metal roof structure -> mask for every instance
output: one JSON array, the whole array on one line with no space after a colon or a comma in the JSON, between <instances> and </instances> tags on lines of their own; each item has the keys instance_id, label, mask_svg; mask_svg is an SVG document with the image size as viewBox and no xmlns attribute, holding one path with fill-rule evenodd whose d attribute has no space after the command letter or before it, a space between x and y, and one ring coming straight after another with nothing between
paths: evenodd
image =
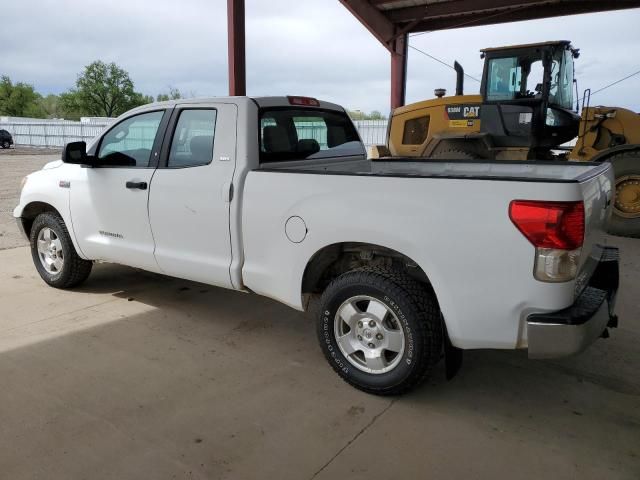
<instances>
[{"instance_id":1,"label":"metal roof structure","mask_svg":"<svg viewBox=\"0 0 640 480\"><path fill-rule=\"evenodd\" d=\"M403 105L405 95L408 34L410 33L486 25L587 13L616 10L640 7L640 0L435 0L338 0L391 52L391 108Z\"/></svg>"},{"instance_id":2,"label":"metal roof structure","mask_svg":"<svg viewBox=\"0 0 640 480\"><path fill-rule=\"evenodd\" d=\"M609 0L605 1L595 0L339 0L357 16L362 15L368 20L377 14L386 19L387 28L393 27L395 33L401 32L406 33L429 31L456 28L467 26L477 26L517 21L539 19L560 16L640 7L640 2L635 0Z\"/></svg>"},{"instance_id":3,"label":"metal roof structure","mask_svg":"<svg viewBox=\"0 0 640 480\"><path fill-rule=\"evenodd\" d=\"M408 40L409 33L477 26L578 14L640 7L640 0L434 0L338 0L391 52L391 108L403 105L405 96ZM244 0L227 0L229 79L229 95L246 95L245 34L245 11Z\"/></svg>"}]
</instances>

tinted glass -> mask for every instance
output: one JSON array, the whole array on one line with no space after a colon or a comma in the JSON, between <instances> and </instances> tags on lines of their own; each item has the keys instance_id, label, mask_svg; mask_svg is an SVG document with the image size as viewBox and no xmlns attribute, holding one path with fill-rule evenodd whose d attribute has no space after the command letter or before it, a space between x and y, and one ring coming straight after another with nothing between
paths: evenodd
<instances>
[{"instance_id":1,"label":"tinted glass","mask_svg":"<svg viewBox=\"0 0 640 480\"><path fill-rule=\"evenodd\" d=\"M315 109L293 108L262 109L260 116L260 163L269 162L347 156L365 156L366 152L350 119L345 113Z\"/></svg>"},{"instance_id":2,"label":"tinted glass","mask_svg":"<svg viewBox=\"0 0 640 480\"><path fill-rule=\"evenodd\" d=\"M409 145L420 145L426 140L428 131L430 116L424 116L418 118L407 120L404 125L402 144Z\"/></svg>"},{"instance_id":3,"label":"tinted glass","mask_svg":"<svg viewBox=\"0 0 640 480\"><path fill-rule=\"evenodd\" d=\"M180 114L173 137L168 161L168 167L189 167L209 164L212 160L216 118L216 110L211 110L199 109L197 110L183 110Z\"/></svg>"},{"instance_id":4,"label":"tinted glass","mask_svg":"<svg viewBox=\"0 0 640 480\"><path fill-rule=\"evenodd\" d=\"M148 166L154 142L164 111L157 111L142 114L126 119L107 132L101 140L98 158L111 165L134 167L144 167Z\"/></svg>"}]
</instances>

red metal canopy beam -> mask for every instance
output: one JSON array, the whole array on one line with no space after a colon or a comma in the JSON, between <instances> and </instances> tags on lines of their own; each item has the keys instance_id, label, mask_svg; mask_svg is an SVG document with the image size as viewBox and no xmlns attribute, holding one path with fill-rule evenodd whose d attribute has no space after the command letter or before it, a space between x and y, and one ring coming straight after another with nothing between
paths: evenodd
<instances>
[{"instance_id":1,"label":"red metal canopy beam","mask_svg":"<svg viewBox=\"0 0 640 480\"><path fill-rule=\"evenodd\" d=\"M242 96L246 95L246 70L245 47L245 15L244 0L227 0L228 38L228 62L229 84L229 96Z\"/></svg>"},{"instance_id":2,"label":"red metal canopy beam","mask_svg":"<svg viewBox=\"0 0 640 480\"><path fill-rule=\"evenodd\" d=\"M390 20L367 0L339 0L391 53L391 96L390 101L392 110L405 104L408 38L404 30L393 25Z\"/></svg>"},{"instance_id":3,"label":"red metal canopy beam","mask_svg":"<svg viewBox=\"0 0 640 480\"><path fill-rule=\"evenodd\" d=\"M407 61L408 59L408 38L407 34L403 34L395 39L393 43L393 50L391 54L391 109L405 105L406 93Z\"/></svg>"},{"instance_id":4,"label":"red metal canopy beam","mask_svg":"<svg viewBox=\"0 0 640 480\"><path fill-rule=\"evenodd\" d=\"M416 20L429 20L441 17L450 17L464 15L475 16L480 15L486 12L497 13L501 10L514 10L534 6L544 6L550 4L558 4L562 0L459 0L455 2L446 2L417 6L394 9L386 12L389 20L395 23Z\"/></svg>"},{"instance_id":5,"label":"red metal canopy beam","mask_svg":"<svg viewBox=\"0 0 640 480\"><path fill-rule=\"evenodd\" d=\"M412 23L408 30L412 32L429 31L467 26L477 26L578 14L617 10L640 7L640 0L609 0L605 2L593 0L520 0L516 2L505 0L459 0L455 2L430 4L426 7L411 7L393 10L388 12L387 16L392 23L402 25L404 21Z\"/></svg>"},{"instance_id":6,"label":"red metal canopy beam","mask_svg":"<svg viewBox=\"0 0 640 480\"><path fill-rule=\"evenodd\" d=\"M369 31L391 52L390 40L394 37L395 32L394 27L390 20L376 8L372 6L370 2L366 0L339 0Z\"/></svg>"}]
</instances>

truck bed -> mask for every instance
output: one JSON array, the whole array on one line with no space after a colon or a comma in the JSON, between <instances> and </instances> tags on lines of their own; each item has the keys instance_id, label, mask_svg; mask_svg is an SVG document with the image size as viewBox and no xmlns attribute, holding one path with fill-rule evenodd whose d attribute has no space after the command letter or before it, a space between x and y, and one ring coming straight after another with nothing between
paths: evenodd
<instances>
[{"instance_id":1,"label":"truck bed","mask_svg":"<svg viewBox=\"0 0 640 480\"><path fill-rule=\"evenodd\" d=\"M464 179L541 182L550 183L566 183L583 182L601 173L609 167L605 164L586 162L552 161L512 161L442 160L405 158L367 160L359 159L347 161L343 158L289 162L282 162L278 164L271 164L262 170L314 173L323 173L333 175L373 175L377 176Z\"/></svg>"}]
</instances>

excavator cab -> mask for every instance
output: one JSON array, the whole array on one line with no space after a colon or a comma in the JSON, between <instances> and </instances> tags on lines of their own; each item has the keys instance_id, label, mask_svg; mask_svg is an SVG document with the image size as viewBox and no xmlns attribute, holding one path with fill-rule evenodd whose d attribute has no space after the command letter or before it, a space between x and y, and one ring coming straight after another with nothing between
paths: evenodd
<instances>
[{"instance_id":1,"label":"excavator cab","mask_svg":"<svg viewBox=\"0 0 640 480\"><path fill-rule=\"evenodd\" d=\"M489 135L495 148L529 148L529 158L539 158L548 150L577 137L581 118L576 112L574 102L575 87L573 62L579 55L578 49L573 48L569 41L555 41L543 43L483 49L481 55L485 60L481 86L482 105L481 112L481 132Z\"/></svg>"}]
</instances>

